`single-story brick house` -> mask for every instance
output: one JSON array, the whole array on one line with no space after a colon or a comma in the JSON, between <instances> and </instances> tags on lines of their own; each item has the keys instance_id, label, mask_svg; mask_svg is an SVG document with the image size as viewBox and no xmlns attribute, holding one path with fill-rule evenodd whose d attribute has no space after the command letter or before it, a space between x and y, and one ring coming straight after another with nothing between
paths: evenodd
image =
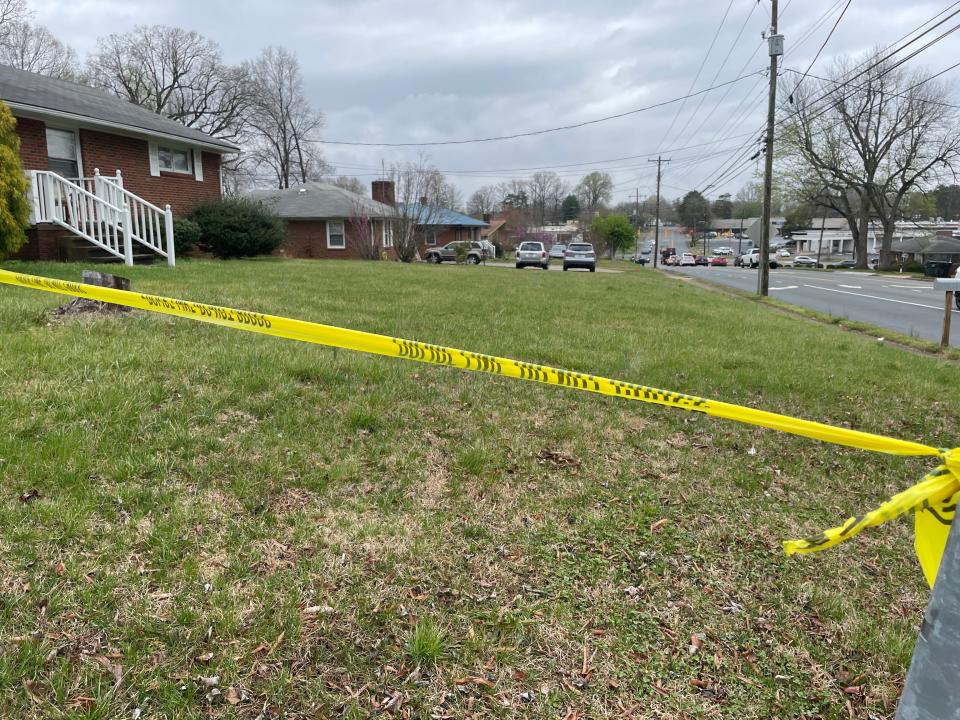
<instances>
[{"instance_id":1,"label":"single-story brick house","mask_svg":"<svg viewBox=\"0 0 960 720\"><path fill-rule=\"evenodd\" d=\"M425 247L442 246L455 241L477 241L481 239L480 233L482 229L487 227L488 223L450 209L434 207L421 202L409 204L406 211L409 217L419 217L422 221L417 225L424 239Z\"/></svg>"},{"instance_id":2,"label":"single-story brick house","mask_svg":"<svg viewBox=\"0 0 960 720\"><path fill-rule=\"evenodd\" d=\"M386 252L390 257L393 253L392 229L389 219L395 215L395 208L333 184L318 182L308 182L302 186L286 189L255 190L247 196L262 204L285 223L286 237L276 253L287 257L324 259L343 258L361 259L363 246L375 246L379 253ZM370 238L360 238L359 234L364 227Z\"/></svg>"},{"instance_id":3,"label":"single-story brick house","mask_svg":"<svg viewBox=\"0 0 960 720\"><path fill-rule=\"evenodd\" d=\"M398 206L394 199L394 186L391 181L377 180L372 183L371 196L367 197L332 184L311 181L302 186L288 189L255 190L247 196L263 204L286 224L286 238L277 252L283 256L303 258L361 258L365 247L375 246L378 255L396 259L391 218L419 218L416 235L423 240L420 249L421 256L426 248L458 240L478 241L480 231L487 223L448 209L433 207L423 202ZM357 223L359 217L364 217L367 223Z\"/></svg>"},{"instance_id":4,"label":"single-story brick house","mask_svg":"<svg viewBox=\"0 0 960 720\"><path fill-rule=\"evenodd\" d=\"M20 160L31 178L31 198L36 223L28 234L30 240L19 256L30 259L57 259L62 256L62 238L72 233L113 254L124 242L122 211L125 203L131 214L129 226L133 239L163 254L164 212L169 204L172 215L184 215L199 203L221 197L221 161L224 155L239 151L235 145L213 137L97 89L0 65L0 99L7 104L16 120L16 131L21 141Z\"/></svg>"}]
</instances>

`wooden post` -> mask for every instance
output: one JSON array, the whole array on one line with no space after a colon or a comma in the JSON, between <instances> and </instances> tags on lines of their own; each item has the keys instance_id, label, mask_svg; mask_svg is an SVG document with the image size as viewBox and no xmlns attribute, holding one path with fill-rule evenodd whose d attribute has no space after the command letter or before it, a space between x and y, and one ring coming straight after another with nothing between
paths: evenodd
<instances>
[{"instance_id":1,"label":"wooden post","mask_svg":"<svg viewBox=\"0 0 960 720\"><path fill-rule=\"evenodd\" d=\"M948 348L950 343L950 331L952 314L954 299L954 291L949 290L945 292L945 310L943 324L943 332L941 342L941 348L944 349Z\"/></svg>"}]
</instances>

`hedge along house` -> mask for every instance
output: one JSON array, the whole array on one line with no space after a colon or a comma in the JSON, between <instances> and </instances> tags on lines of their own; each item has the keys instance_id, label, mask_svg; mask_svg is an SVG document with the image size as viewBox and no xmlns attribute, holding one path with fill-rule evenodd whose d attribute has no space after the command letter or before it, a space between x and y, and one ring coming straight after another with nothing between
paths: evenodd
<instances>
[{"instance_id":1,"label":"hedge along house","mask_svg":"<svg viewBox=\"0 0 960 720\"><path fill-rule=\"evenodd\" d=\"M30 201L33 209L27 243L16 257L35 260L60 260L84 257L90 259L121 260L131 265L135 256L151 259L158 254L174 265L172 217L187 213L198 204L221 197L221 160L224 155L239 151L237 147L100 90L0 65L0 99L10 107L21 143L20 159L30 178Z\"/></svg>"},{"instance_id":2,"label":"hedge along house","mask_svg":"<svg viewBox=\"0 0 960 720\"><path fill-rule=\"evenodd\" d=\"M320 182L308 182L302 186L286 189L257 190L248 194L249 198L260 203L285 224L285 239L275 253L286 257L319 259L346 258L354 259L388 257L394 259L392 218L396 211L392 206L334 185Z\"/></svg>"}]
</instances>

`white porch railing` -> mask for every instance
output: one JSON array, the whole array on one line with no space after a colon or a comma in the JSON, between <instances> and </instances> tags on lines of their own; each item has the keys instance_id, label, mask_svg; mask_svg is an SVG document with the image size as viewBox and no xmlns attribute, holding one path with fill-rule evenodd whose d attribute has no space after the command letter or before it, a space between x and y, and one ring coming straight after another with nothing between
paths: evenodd
<instances>
[{"instance_id":1,"label":"white porch railing","mask_svg":"<svg viewBox=\"0 0 960 720\"><path fill-rule=\"evenodd\" d=\"M50 222L65 228L100 248L132 265L132 244L121 234L122 219L126 211L124 207L114 205L90 191L52 171L30 171L33 206L33 222Z\"/></svg>"},{"instance_id":2,"label":"white porch railing","mask_svg":"<svg viewBox=\"0 0 960 720\"><path fill-rule=\"evenodd\" d=\"M169 266L175 266L175 253L172 212L168 204L163 210L124 188L120 170L113 176L101 176L97 168L92 177L76 178L65 178L51 171L30 171L33 194L34 222L52 222L66 228L95 245L122 259L129 265L133 264L133 242L139 243L166 258Z\"/></svg>"},{"instance_id":3,"label":"white porch railing","mask_svg":"<svg viewBox=\"0 0 960 720\"><path fill-rule=\"evenodd\" d=\"M126 204L130 215L128 224L132 239L146 246L167 259L170 266L175 266L175 249L173 239L173 221L171 208L168 204L162 209L124 188L121 171L117 170L115 176L100 176L99 169L95 169L93 182L107 200L119 205Z\"/></svg>"}]
</instances>

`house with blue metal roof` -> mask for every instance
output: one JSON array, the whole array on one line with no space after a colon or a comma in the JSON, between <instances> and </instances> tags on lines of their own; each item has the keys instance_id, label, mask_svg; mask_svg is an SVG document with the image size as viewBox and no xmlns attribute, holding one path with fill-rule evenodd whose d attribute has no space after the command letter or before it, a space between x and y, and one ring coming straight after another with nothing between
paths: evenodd
<instances>
[{"instance_id":1,"label":"house with blue metal roof","mask_svg":"<svg viewBox=\"0 0 960 720\"><path fill-rule=\"evenodd\" d=\"M488 227L488 223L450 209L418 203L412 203L404 206L404 214L408 217L418 217L418 229L425 241L426 247L440 246L456 241L479 241L481 229Z\"/></svg>"}]
</instances>

